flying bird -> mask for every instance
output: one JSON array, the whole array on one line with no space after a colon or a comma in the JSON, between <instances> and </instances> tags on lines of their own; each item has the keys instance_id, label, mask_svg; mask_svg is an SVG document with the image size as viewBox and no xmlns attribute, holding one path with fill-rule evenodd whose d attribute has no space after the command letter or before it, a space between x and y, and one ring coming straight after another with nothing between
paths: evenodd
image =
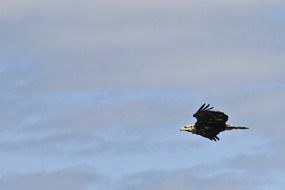
<instances>
[{"instance_id":1,"label":"flying bird","mask_svg":"<svg viewBox=\"0 0 285 190\"><path fill-rule=\"evenodd\" d=\"M198 120L195 124L191 124L183 126L180 130L181 131L191 132L191 133L205 137L215 141L220 140L218 136L217 136L220 132L228 130L237 129L249 129L246 127L235 126L227 124L226 124L228 117L225 113L218 111L214 111L212 106L211 108L209 103L207 106L206 104L203 104L193 116Z\"/></svg>"}]
</instances>

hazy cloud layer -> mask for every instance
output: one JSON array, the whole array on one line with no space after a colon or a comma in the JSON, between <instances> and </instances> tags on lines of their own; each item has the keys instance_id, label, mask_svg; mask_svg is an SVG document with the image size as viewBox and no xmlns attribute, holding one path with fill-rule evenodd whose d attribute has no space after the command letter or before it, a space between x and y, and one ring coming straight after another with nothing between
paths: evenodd
<instances>
[{"instance_id":1,"label":"hazy cloud layer","mask_svg":"<svg viewBox=\"0 0 285 190\"><path fill-rule=\"evenodd\" d=\"M231 5L223 1L219 3L207 1L202 3L181 1L174 3L166 3L163 7L160 2L154 2L136 3L132 2L120 3L113 2L114 6L110 7L109 3L92 2L88 1L71 3L66 1L57 2L40 2L32 1L25 6L15 6L17 11L9 10L13 6L8 3L7 15L13 16L13 12L19 13L23 10L21 19L8 22L7 27L10 36L12 30L15 37L21 38L6 44L15 44L9 54L23 54L23 62L35 62L30 71L34 73L36 82L32 87L33 91L86 89L103 88L151 87L158 88L180 87L189 88L214 85L219 88L228 87L234 84L264 82L282 76L282 72L284 57L281 52L284 48L283 26L280 17L282 17L282 8L276 6L282 2L264 3L249 3L237 1ZM18 26L19 22L23 25L23 29ZM26 54L33 54L25 59ZM22 77L28 78L28 73ZM30 9L38 11L33 13Z\"/></svg>"},{"instance_id":2,"label":"hazy cloud layer","mask_svg":"<svg viewBox=\"0 0 285 190\"><path fill-rule=\"evenodd\" d=\"M188 189L199 189L203 190L210 189L216 190L221 189L242 190L251 189L282 188L283 183L280 177L278 181L274 181L274 175L279 174L284 170L283 164L283 158L279 159L279 158L274 162L269 161L277 155L272 154L265 157L261 154L257 154L255 155L241 155L234 159L230 159L225 161L214 164L202 165L198 165L194 167L180 169L167 171L156 170L152 171L146 171L130 175L121 180L119 184L119 189L177 189L181 190ZM263 160L259 157L264 157Z\"/></svg>"},{"instance_id":3,"label":"hazy cloud layer","mask_svg":"<svg viewBox=\"0 0 285 190\"><path fill-rule=\"evenodd\" d=\"M283 113L285 89L284 84L284 60L285 38L284 13L285 5L283 1L248 1L242 0L231 2L222 0L214 1L173 1L148 0L140 2L127 0L102 2L98 1L56 1L17 0L0 2L0 49L2 53L0 57L0 86L2 90L0 97L0 151L1 155L0 184L1 189L102 189L193 189L280 189L284 162L284 144ZM238 131L221 134L221 142L215 143L191 134L180 133L178 130L183 124L196 122L190 115L204 102L211 103L216 109L225 111L230 117L229 123L250 127L249 131ZM87 167L83 170L76 168L83 165Z\"/></svg>"},{"instance_id":4,"label":"hazy cloud layer","mask_svg":"<svg viewBox=\"0 0 285 190\"><path fill-rule=\"evenodd\" d=\"M89 172L79 170L75 168L70 169L66 169L57 171L48 172L44 172L29 174L13 174L5 176L0 178L0 185L1 189L6 190L16 190L20 189L27 190L34 190L38 189L49 190L49 189L60 190L64 189L77 190L87 189L93 185L93 189L100 189L101 185L95 185L96 183L103 184L108 182L103 178L99 175Z\"/></svg>"}]
</instances>

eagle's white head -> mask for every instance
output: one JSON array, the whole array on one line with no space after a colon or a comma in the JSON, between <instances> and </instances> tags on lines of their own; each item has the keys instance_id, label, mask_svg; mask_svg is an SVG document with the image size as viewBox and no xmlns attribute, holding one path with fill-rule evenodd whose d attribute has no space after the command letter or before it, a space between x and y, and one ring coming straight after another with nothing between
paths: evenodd
<instances>
[{"instance_id":1,"label":"eagle's white head","mask_svg":"<svg viewBox=\"0 0 285 190\"><path fill-rule=\"evenodd\" d=\"M192 132L193 134L196 130L196 129L194 125L195 124L189 124L187 125L186 125L181 128L180 127L180 131Z\"/></svg>"}]
</instances>

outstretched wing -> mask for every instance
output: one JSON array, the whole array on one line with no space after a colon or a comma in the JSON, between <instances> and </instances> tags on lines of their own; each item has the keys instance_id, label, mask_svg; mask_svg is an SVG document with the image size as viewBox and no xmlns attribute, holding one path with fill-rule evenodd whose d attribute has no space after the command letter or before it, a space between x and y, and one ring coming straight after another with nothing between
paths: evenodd
<instances>
[{"instance_id":1,"label":"outstretched wing","mask_svg":"<svg viewBox=\"0 0 285 190\"><path fill-rule=\"evenodd\" d=\"M212 139L210 140L217 138L216 136L219 132L223 131L226 125L227 124L225 124L228 119L228 116L222 112L218 111L212 111L213 107L210 107L210 105L203 104L193 116L197 119L197 123L196 121L195 125L199 131L200 135Z\"/></svg>"},{"instance_id":2,"label":"outstretched wing","mask_svg":"<svg viewBox=\"0 0 285 190\"><path fill-rule=\"evenodd\" d=\"M197 123L207 125L218 125L225 124L228 119L228 116L222 112L218 111L212 111L213 107L210 107L210 104L207 105L203 104L193 116L197 119Z\"/></svg>"}]
</instances>

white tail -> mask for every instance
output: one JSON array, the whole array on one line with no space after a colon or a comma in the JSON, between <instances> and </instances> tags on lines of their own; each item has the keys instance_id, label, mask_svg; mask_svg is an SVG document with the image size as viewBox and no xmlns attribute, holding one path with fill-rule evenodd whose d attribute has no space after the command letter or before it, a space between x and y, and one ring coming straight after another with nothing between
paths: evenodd
<instances>
[{"instance_id":1,"label":"white tail","mask_svg":"<svg viewBox=\"0 0 285 190\"><path fill-rule=\"evenodd\" d=\"M250 128L237 126L229 125L227 124L225 131L226 130L239 129L248 129Z\"/></svg>"}]
</instances>

